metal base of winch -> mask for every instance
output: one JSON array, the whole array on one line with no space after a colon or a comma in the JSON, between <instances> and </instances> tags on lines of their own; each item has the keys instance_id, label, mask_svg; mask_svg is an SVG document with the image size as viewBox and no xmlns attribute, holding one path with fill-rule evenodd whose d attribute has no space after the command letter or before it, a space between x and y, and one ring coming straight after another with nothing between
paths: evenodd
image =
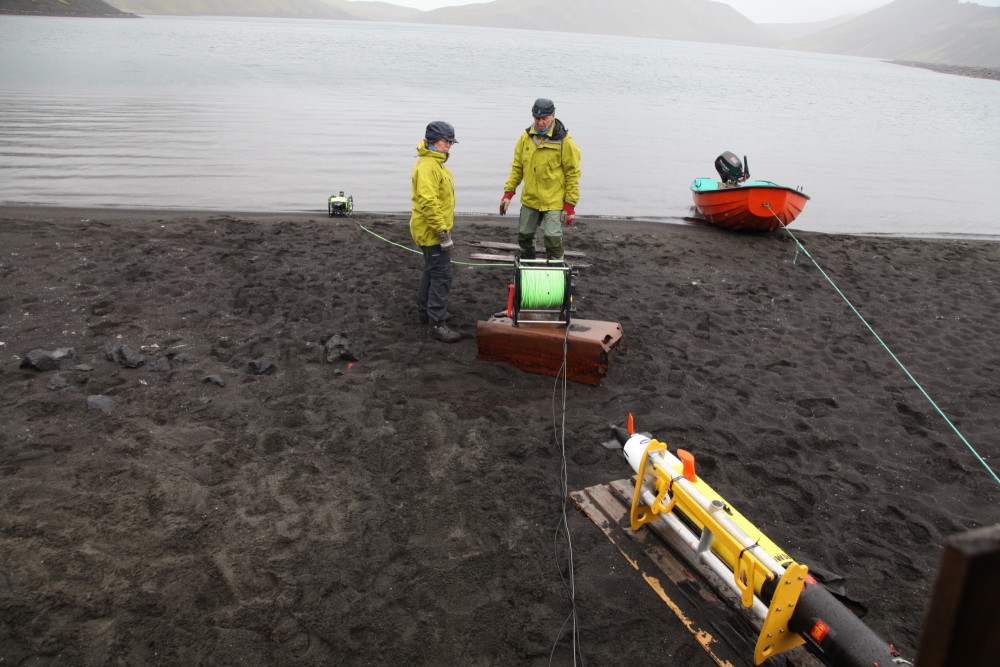
<instances>
[{"instance_id":1,"label":"metal base of winch","mask_svg":"<svg viewBox=\"0 0 1000 667\"><path fill-rule=\"evenodd\" d=\"M522 312L517 323L511 318L498 314L485 321L477 322L478 359L484 361L499 361L525 371L556 377L560 374L563 363L563 343L566 339L566 376L568 380L594 386L599 385L608 372L612 353L622 339L623 331L620 324L611 322L573 319L568 327L564 324L534 321L533 318L545 319L545 315Z\"/></svg>"}]
</instances>

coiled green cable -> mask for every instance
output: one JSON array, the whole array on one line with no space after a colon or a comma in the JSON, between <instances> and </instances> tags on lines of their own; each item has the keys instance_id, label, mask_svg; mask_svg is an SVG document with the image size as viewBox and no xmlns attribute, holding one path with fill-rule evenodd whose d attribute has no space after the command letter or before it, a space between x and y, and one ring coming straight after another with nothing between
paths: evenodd
<instances>
[{"instance_id":1,"label":"coiled green cable","mask_svg":"<svg viewBox=\"0 0 1000 667\"><path fill-rule=\"evenodd\" d=\"M550 308L562 306L565 300L565 271L557 270L529 269L522 269L520 275L520 308Z\"/></svg>"}]
</instances>

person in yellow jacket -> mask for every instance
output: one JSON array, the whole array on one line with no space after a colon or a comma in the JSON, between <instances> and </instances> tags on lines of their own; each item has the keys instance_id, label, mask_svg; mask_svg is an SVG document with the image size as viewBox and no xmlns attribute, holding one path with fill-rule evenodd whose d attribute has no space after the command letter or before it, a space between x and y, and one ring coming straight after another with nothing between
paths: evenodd
<instances>
[{"instance_id":1,"label":"person in yellow jacket","mask_svg":"<svg viewBox=\"0 0 1000 667\"><path fill-rule=\"evenodd\" d=\"M522 259L535 259L535 237L538 227L542 227L546 257L551 260L563 258L563 226L572 225L576 216L575 207L579 200L580 153L569 132L561 121L555 117L555 105L550 99L538 98L532 108L534 123L521 134L515 147L512 165L500 205L500 215L505 214L518 185L523 181L519 221L518 240Z\"/></svg>"},{"instance_id":2,"label":"person in yellow jacket","mask_svg":"<svg viewBox=\"0 0 1000 667\"><path fill-rule=\"evenodd\" d=\"M425 258L418 289L416 303L419 321L429 325L431 338L452 344L460 339L461 335L446 326L448 315L446 311L453 277L450 255L453 245L451 233L454 222L455 197L453 176L445 164L449 157L451 147L457 142L453 125L443 121L435 121L427 124L424 140L417 145L418 158L412 173L412 184L410 229L413 240L420 248Z\"/></svg>"}]
</instances>

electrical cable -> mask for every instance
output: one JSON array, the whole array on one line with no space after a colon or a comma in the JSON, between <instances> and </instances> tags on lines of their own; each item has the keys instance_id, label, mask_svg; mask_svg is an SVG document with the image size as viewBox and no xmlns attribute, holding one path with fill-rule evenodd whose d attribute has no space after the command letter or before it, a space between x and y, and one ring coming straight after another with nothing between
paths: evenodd
<instances>
[{"instance_id":1,"label":"electrical cable","mask_svg":"<svg viewBox=\"0 0 1000 667\"><path fill-rule=\"evenodd\" d=\"M410 252L417 254L422 254L421 251L415 249L390 240L367 228L359 222L355 221L355 224L361 229L371 235L389 244ZM465 266L496 267L509 267L515 265L511 262L507 263L475 263L452 260L452 263Z\"/></svg>"},{"instance_id":2,"label":"electrical cable","mask_svg":"<svg viewBox=\"0 0 1000 667\"><path fill-rule=\"evenodd\" d=\"M572 642L573 666L585 664L575 596L575 578L572 542L567 513L569 496L568 481L568 470L565 443L566 404L568 385L568 346L569 326L567 326L562 345L563 359L553 387L552 405L554 436L560 451L560 477L561 515L555 531L553 544L555 563L561 579L567 590L570 602L570 611L560 627L550 652L549 665L551 665L557 646L564 635L568 624L572 626ZM559 536L564 530L565 534L567 565L567 575L563 576L563 572L559 565Z\"/></svg>"},{"instance_id":3,"label":"electrical cable","mask_svg":"<svg viewBox=\"0 0 1000 667\"><path fill-rule=\"evenodd\" d=\"M545 269L522 269L520 275L520 290L521 296L520 307L525 308L549 308L562 305L565 299L566 279L566 272L559 270L546 270Z\"/></svg>"}]
</instances>

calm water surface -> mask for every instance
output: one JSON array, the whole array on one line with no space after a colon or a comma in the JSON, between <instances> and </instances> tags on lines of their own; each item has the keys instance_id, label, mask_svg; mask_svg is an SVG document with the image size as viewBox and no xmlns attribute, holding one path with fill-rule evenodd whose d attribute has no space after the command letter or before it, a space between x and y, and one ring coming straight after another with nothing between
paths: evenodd
<instances>
[{"instance_id":1,"label":"calm water surface","mask_svg":"<svg viewBox=\"0 0 1000 667\"><path fill-rule=\"evenodd\" d=\"M407 211L414 148L429 120L445 119L456 125L459 141L448 164L457 180L458 210L465 213L494 212L505 180L515 139L530 121L530 103L538 96L551 97L584 154L580 215L629 216L678 222L692 215L689 185L695 177L714 176L713 159L725 149L749 157L752 176L803 189L812 199L794 228L841 233L1000 235L1000 189L995 182L1000 156L1000 82L951 76L866 59L660 40L489 29L323 21L147 17L137 20L0 17L0 198L1 202L90 206L198 208L225 211L324 211L326 196L341 189L354 196L358 211Z\"/></svg>"}]
</instances>

